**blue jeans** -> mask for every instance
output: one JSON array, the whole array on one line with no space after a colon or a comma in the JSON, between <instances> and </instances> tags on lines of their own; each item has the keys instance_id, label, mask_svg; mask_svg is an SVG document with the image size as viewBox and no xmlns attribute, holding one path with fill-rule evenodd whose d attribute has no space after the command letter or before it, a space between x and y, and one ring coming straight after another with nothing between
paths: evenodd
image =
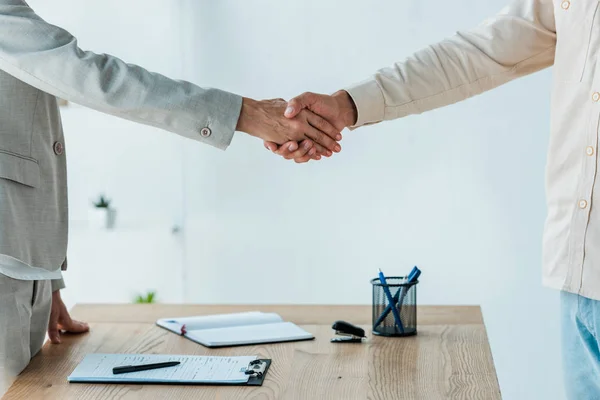
<instances>
[{"instance_id":1,"label":"blue jeans","mask_svg":"<svg viewBox=\"0 0 600 400\"><path fill-rule=\"evenodd\" d=\"M599 346L600 322L600 301L590 299L574 294L561 291L562 344L564 381L568 400L600 400L600 350Z\"/></svg>"}]
</instances>

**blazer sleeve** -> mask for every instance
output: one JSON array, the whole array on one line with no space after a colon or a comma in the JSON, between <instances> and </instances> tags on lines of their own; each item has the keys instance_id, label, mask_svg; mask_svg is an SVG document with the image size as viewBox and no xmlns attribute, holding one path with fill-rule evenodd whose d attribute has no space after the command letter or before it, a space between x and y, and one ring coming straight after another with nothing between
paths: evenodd
<instances>
[{"instance_id":1,"label":"blazer sleeve","mask_svg":"<svg viewBox=\"0 0 600 400\"><path fill-rule=\"evenodd\" d=\"M162 75L150 72L138 66L125 63L117 57L85 51L79 48L77 39L65 30L45 22L22 0L0 0L0 69L20 80L47 93L119 117L163 129L224 149L230 144L239 118L242 100L240 96L216 89L199 87L188 82L172 80Z\"/></svg>"},{"instance_id":2,"label":"blazer sleeve","mask_svg":"<svg viewBox=\"0 0 600 400\"><path fill-rule=\"evenodd\" d=\"M494 17L484 22L474 29L457 33L452 37L419 51L411 57L388 68L379 70L373 77L346 89L356 104L358 113L357 127L420 113L454 103L476 95L519 77L551 66L554 62L556 35L553 0L515 0Z\"/></svg>"},{"instance_id":3,"label":"blazer sleeve","mask_svg":"<svg viewBox=\"0 0 600 400\"><path fill-rule=\"evenodd\" d=\"M65 289L66 287L65 283L63 278L62 277L59 279L51 280L51 289L53 293L56 291Z\"/></svg>"}]
</instances>

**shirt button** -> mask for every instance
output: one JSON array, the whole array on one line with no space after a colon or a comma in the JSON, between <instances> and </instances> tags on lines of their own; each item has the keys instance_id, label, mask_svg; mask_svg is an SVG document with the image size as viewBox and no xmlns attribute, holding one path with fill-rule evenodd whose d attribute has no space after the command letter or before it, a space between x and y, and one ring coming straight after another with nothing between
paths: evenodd
<instances>
[{"instance_id":1,"label":"shirt button","mask_svg":"<svg viewBox=\"0 0 600 400\"><path fill-rule=\"evenodd\" d=\"M594 92L592 96L592 99L594 102L598 102L600 99L600 93L598 92Z\"/></svg>"},{"instance_id":2,"label":"shirt button","mask_svg":"<svg viewBox=\"0 0 600 400\"><path fill-rule=\"evenodd\" d=\"M54 143L53 148L55 154L60 156L61 155L63 154L64 149L62 143L57 141L57 142Z\"/></svg>"},{"instance_id":3,"label":"shirt button","mask_svg":"<svg viewBox=\"0 0 600 400\"><path fill-rule=\"evenodd\" d=\"M210 137L212 132L211 132L210 128L203 128L200 133L202 137L206 138Z\"/></svg>"},{"instance_id":4,"label":"shirt button","mask_svg":"<svg viewBox=\"0 0 600 400\"><path fill-rule=\"evenodd\" d=\"M588 204L586 200L580 200L579 202L579 206L581 209L585 209L586 208Z\"/></svg>"},{"instance_id":5,"label":"shirt button","mask_svg":"<svg viewBox=\"0 0 600 400\"><path fill-rule=\"evenodd\" d=\"M592 146L588 146L586 149L586 154L589 156L593 156L594 154L594 148Z\"/></svg>"},{"instance_id":6,"label":"shirt button","mask_svg":"<svg viewBox=\"0 0 600 400\"><path fill-rule=\"evenodd\" d=\"M561 4L561 8L565 10L567 10L570 6L570 1L563 1Z\"/></svg>"}]
</instances>

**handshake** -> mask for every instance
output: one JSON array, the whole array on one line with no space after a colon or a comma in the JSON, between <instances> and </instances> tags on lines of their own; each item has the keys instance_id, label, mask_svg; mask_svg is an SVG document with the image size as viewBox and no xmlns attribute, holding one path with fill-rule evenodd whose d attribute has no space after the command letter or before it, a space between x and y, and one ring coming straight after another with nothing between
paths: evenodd
<instances>
[{"instance_id":1,"label":"handshake","mask_svg":"<svg viewBox=\"0 0 600 400\"><path fill-rule=\"evenodd\" d=\"M332 95L326 95L311 93L305 93L287 102L281 99L257 101L244 97L241 111L236 130L247 133L263 140L266 148L288 160L293 160L297 163L305 163L312 159L320 160L322 156L329 157L334 153L338 153L342 150L339 142L342 138L341 132L344 128L355 125L357 118L357 109L350 95L345 91L339 91Z\"/></svg>"}]
</instances>

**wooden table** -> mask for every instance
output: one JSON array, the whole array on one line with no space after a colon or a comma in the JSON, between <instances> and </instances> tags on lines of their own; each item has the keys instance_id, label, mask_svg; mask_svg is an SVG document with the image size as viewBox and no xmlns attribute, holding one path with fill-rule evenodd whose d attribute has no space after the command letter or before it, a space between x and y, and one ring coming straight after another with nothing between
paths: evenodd
<instances>
[{"instance_id":1,"label":"wooden table","mask_svg":"<svg viewBox=\"0 0 600 400\"><path fill-rule=\"evenodd\" d=\"M367 306L208 306L186 305L78 305L73 310L73 317L90 322L91 333L81 336L66 336L60 346L47 344L7 392L2 400L23 399L145 399L305 399L310 400L333 399L413 399L434 400L439 399L492 400L501 398L499 387L480 308L475 306L461 307L423 306L418 309L418 335L410 338L386 338L370 335L371 308ZM68 384L65 379L88 352L107 353L160 353L206 355L255 355L274 360L263 387L238 387ZM278 312L285 319L296 323L317 336L315 341L241 347L211 350L155 326L157 318L248 311ZM333 344L328 341L334 335L330 325L336 320L345 320L362 326L369 334L368 342L362 344Z\"/></svg>"}]
</instances>

